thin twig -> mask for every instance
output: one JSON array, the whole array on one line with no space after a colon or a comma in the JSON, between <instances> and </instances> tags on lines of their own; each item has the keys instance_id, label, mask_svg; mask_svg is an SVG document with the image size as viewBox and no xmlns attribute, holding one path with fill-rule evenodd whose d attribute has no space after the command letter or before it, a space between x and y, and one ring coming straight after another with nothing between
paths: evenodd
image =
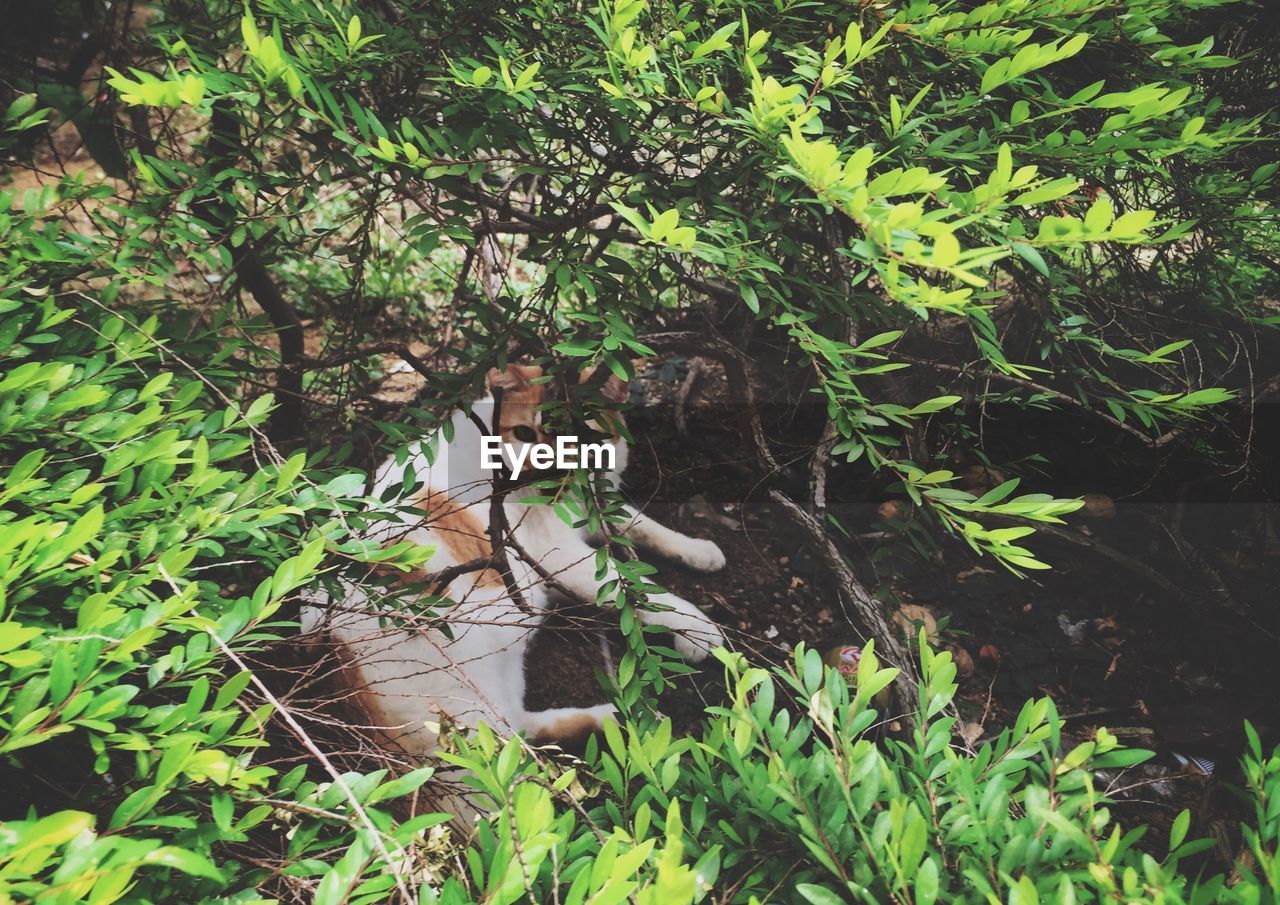
<instances>
[{"instance_id":1,"label":"thin twig","mask_svg":"<svg viewBox=\"0 0 1280 905\"><path fill-rule=\"evenodd\" d=\"M1175 429L1153 438L1139 429L1097 409L1092 408L1071 395L1028 379L996 371L982 372L981 377L1043 394L1107 423L1119 430L1130 435L1149 447L1159 449L1179 438L1181 432ZM974 376L966 368L942 362L922 359L898 352L898 357L924 367L964 376Z\"/></svg>"},{"instance_id":2,"label":"thin twig","mask_svg":"<svg viewBox=\"0 0 1280 905\"><path fill-rule=\"evenodd\" d=\"M688 361L688 369L685 377L677 391L674 398L674 418L677 431L680 436L688 436L688 431L686 407L688 398L703 368L702 358L692 357Z\"/></svg>"},{"instance_id":3,"label":"thin twig","mask_svg":"<svg viewBox=\"0 0 1280 905\"><path fill-rule=\"evenodd\" d=\"M828 414L825 420L822 434L810 461L809 480L809 507L812 514L820 518L824 517L827 509L827 481L830 455L833 447L839 437L839 432L835 419ZM852 347L857 345L857 333L851 317L847 316L840 319L844 342ZM833 247L831 253L835 261L846 261Z\"/></svg>"}]
</instances>

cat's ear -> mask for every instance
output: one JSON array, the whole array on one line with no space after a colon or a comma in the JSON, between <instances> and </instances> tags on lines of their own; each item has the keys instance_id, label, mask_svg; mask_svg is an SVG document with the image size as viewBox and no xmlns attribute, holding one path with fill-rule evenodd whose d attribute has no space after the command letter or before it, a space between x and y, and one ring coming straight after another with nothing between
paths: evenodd
<instances>
[{"instance_id":1,"label":"cat's ear","mask_svg":"<svg viewBox=\"0 0 1280 905\"><path fill-rule=\"evenodd\" d=\"M487 373L488 386L492 389L512 390L523 386L524 382L518 374L511 369L510 364L506 370L502 371L495 367L490 369Z\"/></svg>"},{"instance_id":2,"label":"cat's ear","mask_svg":"<svg viewBox=\"0 0 1280 905\"><path fill-rule=\"evenodd\" d=\"M619 404L627 402L629 398L629 384L611 373L601 386L601 395L607 400Z\"/></svg>"},{"instance_id":3,"label":"cat's ear","mask_svg":"<svg viewBox=\"0 0 1280 905\"><path fill-rule=\"evenodd\" d=\"M511 391L527 389L532 380L542 375L542 369L537 366L528 366L510 363L504 371L492 367L487 374L488 384L491 389L502 389L506 391Z\"/></svg>"}]
</instances>

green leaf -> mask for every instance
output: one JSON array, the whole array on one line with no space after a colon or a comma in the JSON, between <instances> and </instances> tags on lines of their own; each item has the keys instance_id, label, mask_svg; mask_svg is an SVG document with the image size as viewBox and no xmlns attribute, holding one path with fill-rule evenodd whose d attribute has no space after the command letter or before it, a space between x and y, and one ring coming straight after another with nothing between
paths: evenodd
<instances>
[{"instance_id":1,"label":"green leaf","mask_svg":"<svg viewBox=\"0 0 1280 905\"><path fill-rule=\"evenodd\" d=\"M980 84L980 93L987 94L1007 81L1010 63L1009 59L1000 59L985 71Z\"/></svg>"},{"instance_id":2,"label":"green leaf","mask_svg":"<svg viewBox=\"0 0 1280 905\"><path fill-rule=\"evenodd\" d=\"M695 46L692 53L692 59L696 61L702 59L710 54L728 47L731 37L738 28L740 23L735 21L723 26L705 41Z\"/></svg>"},{"instance_id":3,"label":"green leaf","mask_svg":"<svg viewBox=\"0 0 1280 905\"><path fill-rule=\"evenodd\" d=\"M220 687L215 699L213 707L216 710L221 710L236 700L252 680L252 672L244 670L231 677Z\"/></svg>"},{"instance_id":4,"label":"green leaf","mask_svg":"<svg viewBox=\"0 0 1280 905\"><path fill-rule=\"evenodd\" d=\"M1112 224L1114 217L1114 210L1110 199L1103 196L1092 204L1086 214L1084 221L1085 228L1092 232L1101 232L1105 230Z\"/></svg>"},{"instance_id":5,"label":"green leaf","mask_svg":"<svg viewBox=\"0 0 1280 905\"><path fill-rule=\"evenodd\" d=\"M595 355L599 348L597 345L577 340L567 340L556 344L553 349L562 354L571 357L589 357Z\"/></svg>"},{"instance_id":6,"label":"green leaf","mask_svg":"<svg viewBox=\"0 0 1280 905\"><path fill-rule=\"evenodd\" d=\"M325 873L316 889L313 900L313 905L343 905L347 900L347 895L351 881L346 875L346 871L335 867Z\"/></svg>"},{"instance_id":7,"label":"green leaf","mask_svg":"<svg viewBox=\"0 0 1280 905\"><path fill-rule=\"evenodd\" d=\"M932 905L937 901L940 886L937 862L931 858L926 858L917 871L915 883L915 905Z\"/></svg>"},{"instance_id":8,"label":"green leaf","mask_svg":"<svg viewBox=\"0 0 1280 905\"><path fill-rule=\"evenodd\" d=\"M961 401L962 397L954 395L944 395L927 400L918 404L903 414L910 415L930 414L952 406Z\"/></svg>"},{"instance_id":9,"label":"green leaf","mask_svg":"<svg viewBox=\"0 0 1280 905\"><path fill-rule=\"evenodd\" d=\"M208 858L196 852L174 846L163 846L146 854L142 859L143 864L163 866L173 868L187 874L215 880L223 880L222 874Z\"/></svg>"},{"instance_id":10,"label":"green leaf","mask_svg":"<svg viewBox=\"0 0 1280 905\"><path fill-rule=\"evenodd\" d=\"M56 848L60 847L94 826L95 821L93 816L85 812L72 810L63 810L40 819L22 833L21 842L7 853L10 863L17 857L38 847Z\"/></svg>"},{"instance_id":11,"label":"green leaf","mask_svg":"<svg viewBox=\"0 0 1280 905\"><path fill-rule=\"evenodd\" d=\"M955 264L960 256L960 246L958 241L952 233L942 233L936 237L930 261L931 265L940 269L945 269Z\"/></svg>"},{"instance_id":12,"label":"green leaf","mask_svg":"<svg viewBox=\"0 0 1280 905\"><path fill-rule=\"evenodd\" d=\"M1049 277L1050 273L1047 265L1043 257L1035 247L1021 242L1012 242L1011 247L1015 253L1044 277Z\"/></svg>"},{"instance_id":13,"label":"green leaf","mask_svg":"<svg viewBox=\"0 0 1280 905\"><path fill-rule=\"evenodd\" d=\"M1177 816L1173 822L1170 830L1169 851L1171 852L1178 848L1183 842L1189 829L1191 816L1189 809L1184 808Z\"/></svg>"},{"instance_id":14,"label":"green leaf","mask_svg":"<svg viewBox=\"0 0 1280 905\"><path fill-rule=\"evenodd\" d=\"M1136 237L1142 234L1152 223L1156 216L1155 212L1150 210L1137 210L1125 213L1116 219L1111 228L1112 234L1122 238Z\"/></svg>"},{"instance_id":15,"label":"green leaf","mask_svg":"<svg viewBox=\"0 0 1280 905\"><path fill-rule=\"evenodd\" d=\"M828 888L808 883L801 883L796 885L795 889L805 900L813 905L846 905L846 900Z\"/></svg>"},{"instance_id":16,"label":"green leaf","mask_svg":"<svg viewBox=\"0 0 1280 905\"><path fill-rule=\"evenodd\" d=\"M875 335L861 343L856 347L856 351L861 352L889 344L896 341L906 332L902 330L890 330Z\"/></svg>"},{"instance_id":17,"label":"green leaf","mask_svg":"<svg viewBox=\"0 0 1280 905\"><path fill-rule=\"evenodd\" d=\"M6 653L24 645L28 642L44 634L44 630L37 626L30 626L12 621L0 622L0 653Z\"/></svg>"}]
</instances>

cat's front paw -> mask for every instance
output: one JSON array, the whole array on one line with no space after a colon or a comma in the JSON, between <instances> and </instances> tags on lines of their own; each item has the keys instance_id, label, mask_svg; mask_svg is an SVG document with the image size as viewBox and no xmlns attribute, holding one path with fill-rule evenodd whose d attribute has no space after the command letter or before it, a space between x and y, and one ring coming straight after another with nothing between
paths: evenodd
<instances>
[{"instance_id":1,"label":"cat's front paw","mask_svg":"<svg viewBox=\"0 0 1280 905\"><path fill-rule=\"evenodd\" d=\"M726 565L726 557L718 545L711 541L700 539L689 539L687 545L683 545L680 551L679 558L682 563L691 569L702 572L717 572Z\"/></svg>"},{"instance_id":2,"label":"cat's front paw","mask_svg":"<svg viewBox=\"0 0 1280 905\"><path fill-rule=\"evenodd\" d=\"M724 645L725 639L720 627L692 604L673 595L653 596L652 601L673 608L659 611L650 610L642 611L642 618L648 623L660 625L673 633L675 650L687 661L695 663L705 659L712 649Z\"/></svg>"}]
</instances>

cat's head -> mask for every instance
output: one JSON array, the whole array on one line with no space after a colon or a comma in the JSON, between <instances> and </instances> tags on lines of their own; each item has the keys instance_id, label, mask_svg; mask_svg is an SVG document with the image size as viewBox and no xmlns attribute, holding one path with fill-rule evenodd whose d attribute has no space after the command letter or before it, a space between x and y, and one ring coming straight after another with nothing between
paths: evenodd
<instances>
[{"instance_id":1,"label":"cat's head","mask_svg":"<svg viewBox=\"0 0 1280 905\"><path fill-rule=\"evenodd\" d=\"M498 432L503 443L516 450L531 444L553 443L556 437L543 426L542 406L551 383L538 380L545 374L541 366L510 363L505 370L491 368L487 374L489 390L502 390L502 401L499 416ZM629 384L610 372L603 381L594 381L595 367L589 367L579 373L578 388L596 385L601 397L612 404L625 403L629 396ZM625 456L625 442L620 434L623 423L621 412L611 411L604 414L605 423L603 427L595 420L588 421L586 426L600 435L599 439L607 438L617 447L621 458ZM544 469L541 474L545 476L556 469Z\"/></svg>"},{"instance_id":2,"label":"cat's head","mask_svg":"<svg viewBox=\"0 0 1280 905\"><path fill-rule=\"evenodd\" d=\"M504 371L492 367L487 374L489 390L502 390L502 401L499 416L498 432L504 444L516 445L548 442L548 435L542 428L541 406L544 399L546 384L536 381L543 376L543 370L540 366L510 363Z\"/></svg>"}]
</instances>

